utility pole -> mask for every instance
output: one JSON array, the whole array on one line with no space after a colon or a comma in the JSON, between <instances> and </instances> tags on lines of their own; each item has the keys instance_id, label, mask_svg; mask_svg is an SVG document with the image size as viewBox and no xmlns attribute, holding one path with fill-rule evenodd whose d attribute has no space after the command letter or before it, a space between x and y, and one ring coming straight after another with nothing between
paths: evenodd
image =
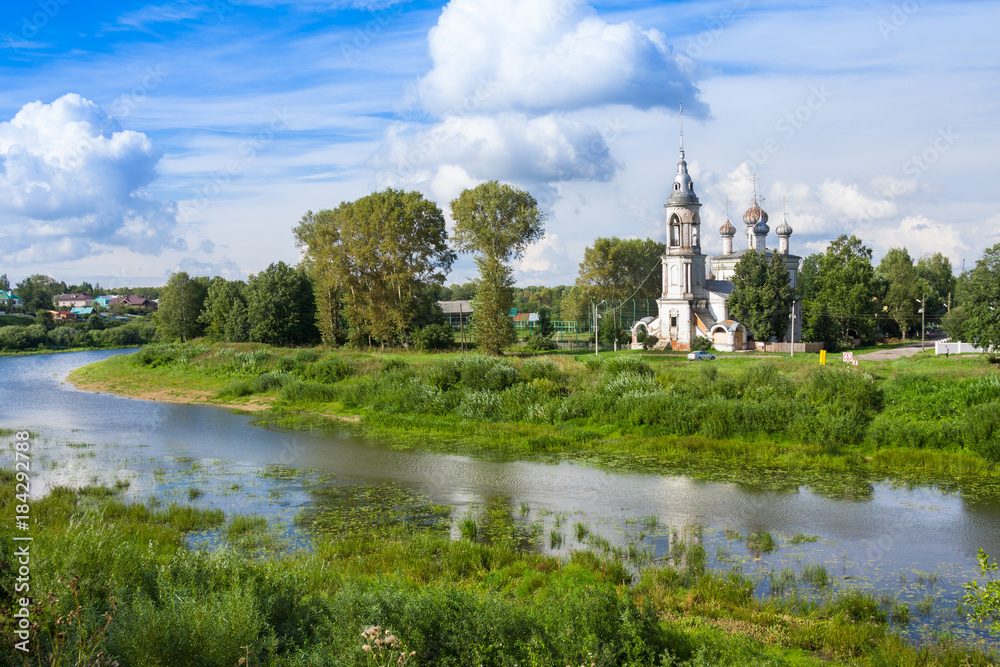
<instances>
[{"instance_id":1,"label":"utility pole","mask_svg":"<svg viewBox=\"0 0 1000 667\"><path fill-rule=\"evenodd\" d=\"M791 330L790 337L791 353L791 357L794 357L794 347L795 343L794 339L795 323L795 318L796 314L795 309L795 303L793 300L791 311Z\"/></svg>"},{"instance_id":2,"label":"utility pole","mask_svg":"<svg viewBox=\"0 0 1000 667\"><path fill-rule=\"evenodd\" d=\"M598 327L597 316L597 306L595 303L593 306L593 320L595 347L595 355L599 355Z\"/></svg>"},{"instance_id":3,"label":"utility pole","mask_svg":"<svg viewBox=\"0 0 1000 667\"><path fill-rule=\"evenodd\" d=\"M925 343L925 328L926 306L926 297L925 293L922 293L922 299L916 299L917 302L921 304L920 312L922 317L921 332L921 351L925 350L924 349Z\"/></svg>"}]
</instances>

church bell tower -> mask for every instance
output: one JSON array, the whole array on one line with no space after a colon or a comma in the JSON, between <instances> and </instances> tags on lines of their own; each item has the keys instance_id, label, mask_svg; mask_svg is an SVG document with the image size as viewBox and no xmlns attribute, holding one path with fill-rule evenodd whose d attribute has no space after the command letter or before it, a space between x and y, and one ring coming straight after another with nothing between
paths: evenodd
<instances>
[{"instance_id":1,"label":"church bell tower","mask_svg":"<svg viewBox=\"0 0 1000 667\"><path fill-rule=\"evenodd\" d=\"M706 257L701 251L700 240L701 236L700 203L694 189L693 182L688 172L683 143L683 128L681 124L679 162L671 193L665 206L667 235L666 252L662 260L662 296L658 301L660 326L659 335L661 341L669 340L673 350L688 350L696 334L695 308L706 306L705 265Z\"/></svg>"}]
</instances>

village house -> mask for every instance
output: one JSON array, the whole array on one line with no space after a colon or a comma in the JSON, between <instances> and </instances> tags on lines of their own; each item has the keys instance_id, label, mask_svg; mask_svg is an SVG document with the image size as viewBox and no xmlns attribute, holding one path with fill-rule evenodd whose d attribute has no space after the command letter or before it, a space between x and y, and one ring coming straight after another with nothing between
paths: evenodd
<instances>
[{"instance_id":1,"label":"village house","mask_svg":"<svg viewBox=\"0 0 1000 667\"><path fill-rule=\"evenodd\" d=\"M67 308L92 306L94 301L93 297L84 293L72 293L60 295L56 298L56 304L58 308Z\"/></svg>"}]
</instances>

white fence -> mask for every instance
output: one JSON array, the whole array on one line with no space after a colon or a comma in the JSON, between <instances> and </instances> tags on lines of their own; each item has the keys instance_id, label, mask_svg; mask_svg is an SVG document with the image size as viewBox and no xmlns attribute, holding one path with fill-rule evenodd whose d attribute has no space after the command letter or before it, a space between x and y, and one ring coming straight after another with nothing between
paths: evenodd
<instances>
[{"instance_id":1,"label":"white fence","mask_svg":"<svg viewBox=\"0 0 1000 667\"><path fill-rule=\"evenodd\" d=\"M956 354L983 353L986 351L976 347L970 343L965 343L958 341L953 341L946 340L935 342L935 354L939 355L944 354Z\"/></svg>"}]
</instances>

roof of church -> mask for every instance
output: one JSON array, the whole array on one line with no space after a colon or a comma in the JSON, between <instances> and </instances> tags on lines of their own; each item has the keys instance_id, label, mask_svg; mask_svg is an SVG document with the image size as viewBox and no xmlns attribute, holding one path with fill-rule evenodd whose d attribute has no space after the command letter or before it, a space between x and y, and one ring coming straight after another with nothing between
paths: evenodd
<instances>
[{"instance_id":1,"label":"roof of church","mask_svg":"<svg viewBox=\"0 0 1000 667\"><path fill-rule=\"evenodd\" d=\"M729 296L733 290L733 284L731 281L717 280L705 280L705 288L709 291Z\"/></svg>"}]
</instances>

